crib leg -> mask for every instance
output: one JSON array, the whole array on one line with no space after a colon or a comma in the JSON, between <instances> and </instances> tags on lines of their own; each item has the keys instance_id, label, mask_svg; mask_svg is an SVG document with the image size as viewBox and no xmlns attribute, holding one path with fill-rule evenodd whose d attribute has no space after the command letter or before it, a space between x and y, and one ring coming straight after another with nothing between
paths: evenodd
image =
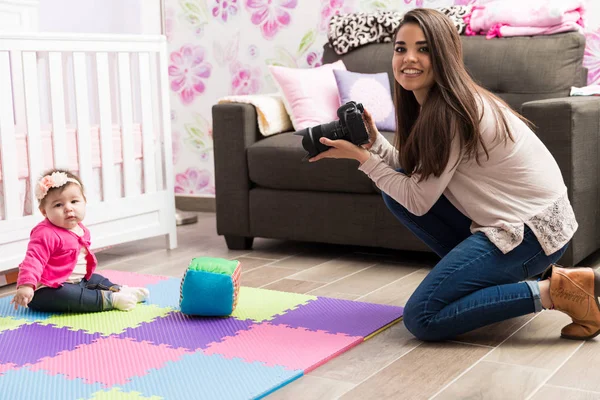
<instances>
[{"instance_id":1,"label":"crib leg","mask_svg":"<svg viewBox=\"0 0 600 400\"><path fill-rule=\"evenodd\" d=\"M166 245L167 249L172 250L176 248L177 248L177 234L176 230L175 230L170 233L166 235L165 234L166 241Z\"/></svg>"}]
</instances>

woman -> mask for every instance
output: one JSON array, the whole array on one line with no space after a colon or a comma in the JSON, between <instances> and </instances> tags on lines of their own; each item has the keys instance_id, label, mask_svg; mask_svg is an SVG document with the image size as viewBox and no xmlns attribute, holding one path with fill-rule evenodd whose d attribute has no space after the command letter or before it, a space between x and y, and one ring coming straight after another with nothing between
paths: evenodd
<instances>
[{"instance_id":1,"label":"woman","mask_svg":"<svg viewBox=\"0 0 600 400\"><path fill-rule=\"evenodd\" d=\"M436 10L415 9L405 14L395 37L393 63L397 125L394 147L377 130L369 113L365 111L365 122L370 133L370 143L360 148L347 141L322 138L320 142L332 148L309 160L314 162L323 158L343 158L359 160L361 169L382 190L385 204L401 222L442 258L412 295L404 309L404 324L417 338L430 341L448 339L488 324L546 309L558 309L570 315L574 322L562 329L561 336L570 339L591 339L600 333L600 276L590 268L565 269L553 265L562 255L577 228L577 224L558 165L550 153L529 127L527 121L510 109L508 105L475 83L465 70L460 39L451 21ZM524 281L543 272L542 281Z\"/></svg>"}]
</instances>

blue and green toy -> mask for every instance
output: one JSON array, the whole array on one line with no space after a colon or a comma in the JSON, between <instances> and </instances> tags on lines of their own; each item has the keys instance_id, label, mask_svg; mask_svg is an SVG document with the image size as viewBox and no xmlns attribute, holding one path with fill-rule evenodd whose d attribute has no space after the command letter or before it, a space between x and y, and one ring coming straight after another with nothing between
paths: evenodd
<instances>
[{"instance_id":1,"label":"blue and green toy","mask_svg":"<svg viewBox=\"0 0 600 400\"><path fill-rule=\"evenodd\" d=\"M240 261L206 257L198 257L192 259L183 276L180 292L180 309L183 314L198 316L229 316L235 310L238 300L240 284L241 266Z\"/></svg>"}]
</instances>

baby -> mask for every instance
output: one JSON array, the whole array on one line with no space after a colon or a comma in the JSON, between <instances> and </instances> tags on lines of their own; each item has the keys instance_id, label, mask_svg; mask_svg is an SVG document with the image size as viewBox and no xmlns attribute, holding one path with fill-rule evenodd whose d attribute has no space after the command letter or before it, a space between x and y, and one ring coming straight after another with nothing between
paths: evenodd
<instances>
[{"instance_id":1,"label":"baby","mask_svg":"<svg viewBox=\"0 0 600 400\"><path fill-rule=\"evenodd\" d=\"M45 219L32 229L26 255L19 267L17 283L17 292L11 302L17 310L18 305L40 311L81 313L105 311L115 309L127 311L133 309L137 303L145 300L150 293L146 288L121 286L94 272L98 261L90 249L90 231L81 223L86 213L86 199L83 185L79 178L70 172L55 169L45 173L36 186L35 194L39 202L39 208Z\"/></svg>"}]
</instances>

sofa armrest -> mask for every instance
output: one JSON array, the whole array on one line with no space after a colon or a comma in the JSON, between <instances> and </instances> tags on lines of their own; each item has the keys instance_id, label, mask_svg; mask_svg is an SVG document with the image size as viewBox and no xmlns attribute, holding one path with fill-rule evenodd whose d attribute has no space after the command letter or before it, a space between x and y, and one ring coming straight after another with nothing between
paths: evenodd
<instances>
[{"instance_id":1,"label":"sofa armrest","mask_svg":"<svg viewBox=\"0 0 600 400\"><path fill-rule=\"evenodd\" d=\"M534 130L553 155L560 167L579 226L573 241L563 260L570 264L575 264L600 247L600 198L599 194L600 182L600 163L598 158L600 151L600 98L592 97L567 97L527 102L522 105L522 114L535 125Z\"/></svg>"},{"instance_id":2,"label":"sofa armrest","mask_svg":"<svg viewBox=\"0 0 600 400\"><path fill-rule=\"evenodd\" d=\"M227 103L212 106L214 152L217 228L218 235L250 236L249 213L249 196L250 184L247 157L247 148L262 138L258 129L256 108L252 105L240 103Z\"/></svg>"}]
</instances>

